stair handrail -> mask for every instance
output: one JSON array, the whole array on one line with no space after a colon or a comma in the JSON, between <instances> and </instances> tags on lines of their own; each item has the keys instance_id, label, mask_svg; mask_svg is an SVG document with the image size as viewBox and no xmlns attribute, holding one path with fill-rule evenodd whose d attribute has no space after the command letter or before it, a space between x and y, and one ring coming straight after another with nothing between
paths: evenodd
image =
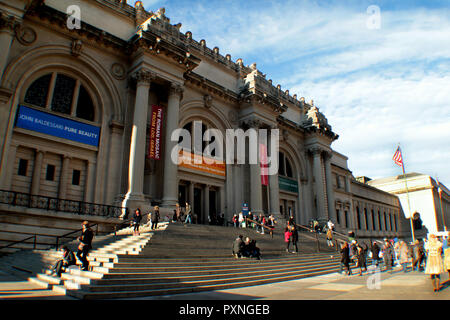
<instances>
[{"instance_id":1,"label":"stair handrail","mask_svg":"<svg viewBox=\"0 0 450 320\"><path fill-rule=\"evenodd\" d=\"M34 235L21 240L14 241L7 245L0 247L0 250L3 249L10 247L17 244L22 243L30 239L34 238L34 249L36 249L36 240L37 236L36 234Z\"/></svg>"},{"instance_id":2,"label":"stair handrail","mask_svg":"<svg viewBox=\"0 0 450 320\"><path fill-rule=\"evenodd\" d=\"M67 237L72 234L77 233L83 230L83 228L81 228L62 235L56 236L52 236L56 238L56 242L55 247L57 250L59 246L59 239L62 238L70 238L73 240L77 238L78 237ZM98 235L98 229L99 223L95 223L89 225L90 228L96 226L95 236L96 235Z\"/></svg>"},{"instance_id":3,"label":"stair handrail","mask_svg":"<svg viewBox=\"0 0 450 320\"><path fill-rule=\"evenodd\" d=\"M273 229L275 229L268 226L262 224L254 220L250 219L247 217L245 217L246 223L246 225L248 221L249 221L264 228L269 230L269 233L273 239Z\"/></svg>"}]
</instances>

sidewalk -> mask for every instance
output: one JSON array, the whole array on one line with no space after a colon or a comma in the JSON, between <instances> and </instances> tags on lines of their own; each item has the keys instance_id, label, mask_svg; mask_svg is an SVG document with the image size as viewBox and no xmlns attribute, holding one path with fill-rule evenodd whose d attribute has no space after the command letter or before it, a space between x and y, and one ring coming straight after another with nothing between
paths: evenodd
<instances>
[{"instance_id":1,"label":"sidewalk","mask_svg":"<svg viewBox=\"0 0 450 320\"><path fill-rule=\"evenodd\" d=\"M366 273L362 276L357 275L347 276L336 273L320 276L265 285L225 290L170 296L142 298L140 299L159 300L171 299L188 300L251 300L255 299L270 300L450 300L450 281L447 273L441 275L441 288L440 292L434 292L429 276L421 272L410 272L404 273L395 268L392 274L385 272L379 273L379 289L376 288L374 278Z\"/></svg>"}]
</instances>

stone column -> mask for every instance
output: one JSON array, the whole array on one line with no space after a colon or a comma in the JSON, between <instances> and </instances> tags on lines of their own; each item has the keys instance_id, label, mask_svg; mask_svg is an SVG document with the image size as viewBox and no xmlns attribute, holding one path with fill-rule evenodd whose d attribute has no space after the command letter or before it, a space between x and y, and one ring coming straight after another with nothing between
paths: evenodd
<instances>
[{"instance_id":1,"label":"stone column","mask_svg":"<svg viewBox=\"0 0 450 320\"><path fill-rule=\"evenodd\" d=\"M69 173L70 161L70 157L64 154L63 158L61 170L61 175L60 179L58 197L61 199L66 199L67 197L67 188L69 181Z\"/></svg>"},{"instance_id":2,"label":"stone column","mask_svg":"<svg viewBox=\"0 0 450 320\"><path fill-rule=\"evenodd\" d=\"M172 141L171 138L172 133L178 128L179 116L179 111L180 101L182 97L183 88L180 85L172 84L169 91L167 114L166 115L166 131L164 149L164 180L163 193L162 206L166 207L173 210L177 201L177 193L178 187L177 178L178 168L177 164L172 161L171 157L172 151L179 141Z\"/></svg>"},{"instance_id":3,"label":"stone column","mask_svg":"<svg viewBox=\"0 0 450 320\"><path fill-rule=\"evenodd\" d=\"M327 212L325 212L325 204L324 206L325 196L323 183L322 168L322 158L321 160L322 149L318 148L312 148L311 151L313 154L313 169L315 180L315 185L317 208L317 219L327 219Z\"/></svg>"},{"instance_id":4,"label":"stone column","mask_svg":"<svg viewBox=\"0 0 450 320\"><path fill-rule=\"evenodd\" d=\"M335 205L335 200L333 184L332 177L331 165L331 161L332 153L330 152L324 152L325 167L326 189L327 194L328 206L328 218L332 220L335 225L337 222L336 212Z\"/></svg>"},{"instance_id":5,"label":"stone column","mask_svg":"<svg viewBox=\"0 0 450 320\"><path fill-rule=\"evenodd\" d=\"M218 216L220 216L223 212L224 216L226 216L225 211L226 203L225 194L226 194L225 190L225 186L221 186L219 189L219 204Z\"/></svg>"},{"instance_id":6,"label":"stone column","mask_svg":"<svg viewBox=\"0 0 450 320\"><path fill-rule=\"evenodd\" d=\"M120 174L121 170L118 169L121 167L122 141L124 127L123 124L116 121L111 121L110 126L110 137L109 154L108 165L109 165L107 179L106 204L113 204L116 197L119 193L120 179Z\"/></svg>"},{"instance_id":7,"label":"stone column","mask_svg":"<svg viewBox=\"0 0 450 320\"><path fill-rule=\"evenodd\" d=\"M36 150L34 163L32 179L31 186L31 194L33 195L37 195L39 194L39 190L41 177L41 173L44 154L44 151L40 150Z\"/></svg>"},{"instance_id":8,"label":"stone column","mask_svg":"<svg viewBox=\"0 0 450 320\"><path fill-rule=\"evenodd\" d=\"M191 211L192 215L194 211L194 182L191 181L189 185L189 201L187 201L191 207ZM179 205L185 206L185 204L181 204Z\"/></svg>"},{"instance_id":9,"label":"stone column","mask_svg":"<svg viewBox=\"0 0 450 320\"><path fill-rule=\"evenodd\" d=\"M3 187L4 190L11 190L12 179L14 167L14 165L5 165L1 173L0 179L0 183ZM18 146L16 145L10 144L8 152L6 156L6 163L9 164L14 164L16 159L16 155Z\"/></svg>"},{"instance_id":10,"label":"stone column","mask_svg":"<svg viewBox=\"0 0 450 320\"><path fill-rule=\"evenodd\" d=\"M14 29L16 23L12 17L0 17L0 48L3 48L0 51L0 78L1 80L6 66L9 55L11 45L15 34Z\"/></svg>"},{"instance_id":11,"label":"stone column","mask_svg":"<svg viewBox=\"0 0 450 320\"><path fill-rule=\"evenodd\" d=\"M204 214L201 218L199 217L200 222L208 223L208 216L210 216L210 199L209 197L210 185L205 185L204 190Z\"/></svg>"},{"instance_id":12,"label":"stone column","mask_svg":"<svg viewBox=\"0 0 450 320\"><path fill-rule=\"evenodd\" d=\"M93 201L94 191L95 175L96 163L92 161L88 161L87 166L86 179L85 186L84 201L90 203L94 202Z\"/></svg>"},{"instance_id":13,"label":"stone column","mask_svg":"<svg viewBox=\"0 0 450 320\"><path fill-rule=\"evenodd\" d=\"M260 172L261 174L261 169L258 160L258 164L249 164L250 170L250 205L250 209L254 215L257 214L263 213L262 206L262 196L261 177Z\"/></svg>"},{"instance_id":14,"label":"stone column","mask_svg":"<svg viewBox=\"0 0 450 320\"><path fill-rule=\"evenodd\" d=\"M143 192L144 176L145 154L145 148L147 128L148 102L150 85L154 75L148 71L142 70L137 72L133 76L137 84L132 130L129 159L128 191L122 204L122 205L132 210L138 207L142 209L147 210L145 206L145 198Z\"/></svg>"}]
</instances>

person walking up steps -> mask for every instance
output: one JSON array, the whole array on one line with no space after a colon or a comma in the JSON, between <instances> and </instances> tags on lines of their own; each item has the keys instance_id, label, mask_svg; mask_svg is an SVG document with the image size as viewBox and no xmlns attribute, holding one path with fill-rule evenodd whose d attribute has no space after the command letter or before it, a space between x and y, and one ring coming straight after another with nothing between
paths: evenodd
<instances>
[{"instance_id":1,"label":"person walking up steps","mask_svg":"<svg viewBox=\"0 0 450 320\"><path fill-rule=\"evenodd\" d=\"M298 244L298 231L296 225L294 224L291 230L292 232L291 240L293 245L293 249L295 249L295 253L298 253L299 250L298 249L297 242Z\"/></svg>"},{"instance_id":2,"label":"person walking up steps","mask_svg":"<svg viewBox=\"0 0 450 320\"><path fill-rule=\"evenodd\" d=\"M137 235L141 234L139 232L140 221L141 223L142 217L141 212L139 208L137 208L133 216L133 220L134 226L133 235Z\"/></svg>"},{"instance_id":3,"label":"person walking up steps","mask_svg":"<svg viewBox=\"0 0 450 320\"><path fill-rule=\"evenodd\" d=\"M350 263L350 253L349 246L347 242L343 242L341 245L340 254L341 252L340 271L341 274L344 268L346 269L347 276L348 275L349 277L352 273L351 274Z\"/></svg>"},{"instance_id":4,"label":"person walking up steps","mask_svg":"<svg viewBox=\"0 0 450 320\"><path fill-rule=\"evenodd\" d=\"M155 206L153 212L151 214L151 228L152 230L156 230L158 226L158 223L160 218L159 207L157 206Z\"/></svg>"},{"instance_id":5,"label":"person walking up steps","mask_svg":"<svg viewBox=\"0 0 450 320\"><path fill-rule=\"evenodd\" d=\"M88 271L89 265L89 263L87 259L87 256L89 252L92 247L92 241L94 236L93 231L89 228L89 224L87 220L82 223L82 235L77 239L80 241L76 255L78 259L82 262L82 270L84 271Z\"/></svg>"},{"instance_id":6,"label":"person walking up steps","mask_svg":"<svg viewBox=\"0 0 450 320\"><path fill-rule=\"evenodd\" d=\"M333 241L333 233L332 228L328 227L327 229L326 236L327 240L327 244L329 247L333 247L334 246Z\"/></svg>"},{"instance_id":7,"label":"person walking up steps","mask_svg":"<svg viewBox=\"0 0 450 320\"><path fill-rule=\"evenodd\" d=\"M286 244L286 252L288 252L289 254L290 250L289 249L291 241L292 233L287 226L285 229L284 236L284 240Z\"/></svg>"},{"instance_id":8,"label":"person walking up steps","mask_svg":"<svg viewBox=\"0 0 450 320\"><path fill-rule=\"evenodd\" d=\"M428 254L426 265L425 274L429 274L431 279L434 291L435 292L439 291L440 287L440 274L444 272L443 263L441 253L442 248L442 244L437 238L434 234L430 234L430 238L426 245L425 249Z\"/></svg>"}]
</instances>

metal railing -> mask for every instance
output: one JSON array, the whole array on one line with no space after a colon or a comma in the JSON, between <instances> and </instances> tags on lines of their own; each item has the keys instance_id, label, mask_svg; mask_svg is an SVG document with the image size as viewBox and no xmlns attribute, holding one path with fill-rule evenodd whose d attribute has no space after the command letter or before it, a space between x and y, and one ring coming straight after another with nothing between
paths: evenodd
<instances>
[{"instance_id":1,"label":"metal railing","mask_svg":"<svg viewBox=\"0 0 450 320\"><path fill-rule=\"evenodd\" d=\"M41 209L49 211L58 211L81 215L85 215L106 217L117 218L127 213L128 208L80 201L63 199L56 198L13 191L4 190L0 190L0 203L12 206L17 206L31 208Z\"/></svg>"},{"instance_id":2,"label":"metal railing","mask_svg":"<svg viewBox=\"0 0 450 320\"><path fill-rule=\"evenodd\" d=\"M274 232L272 227L264 225L254 220L247 218L245 218L246 224L247 226L249 221L251 223L252 223L256 225L264 228L268 230L270 235L271 235L272 239L273 238L273 234Z\"/></svg>"}]
</instances>

